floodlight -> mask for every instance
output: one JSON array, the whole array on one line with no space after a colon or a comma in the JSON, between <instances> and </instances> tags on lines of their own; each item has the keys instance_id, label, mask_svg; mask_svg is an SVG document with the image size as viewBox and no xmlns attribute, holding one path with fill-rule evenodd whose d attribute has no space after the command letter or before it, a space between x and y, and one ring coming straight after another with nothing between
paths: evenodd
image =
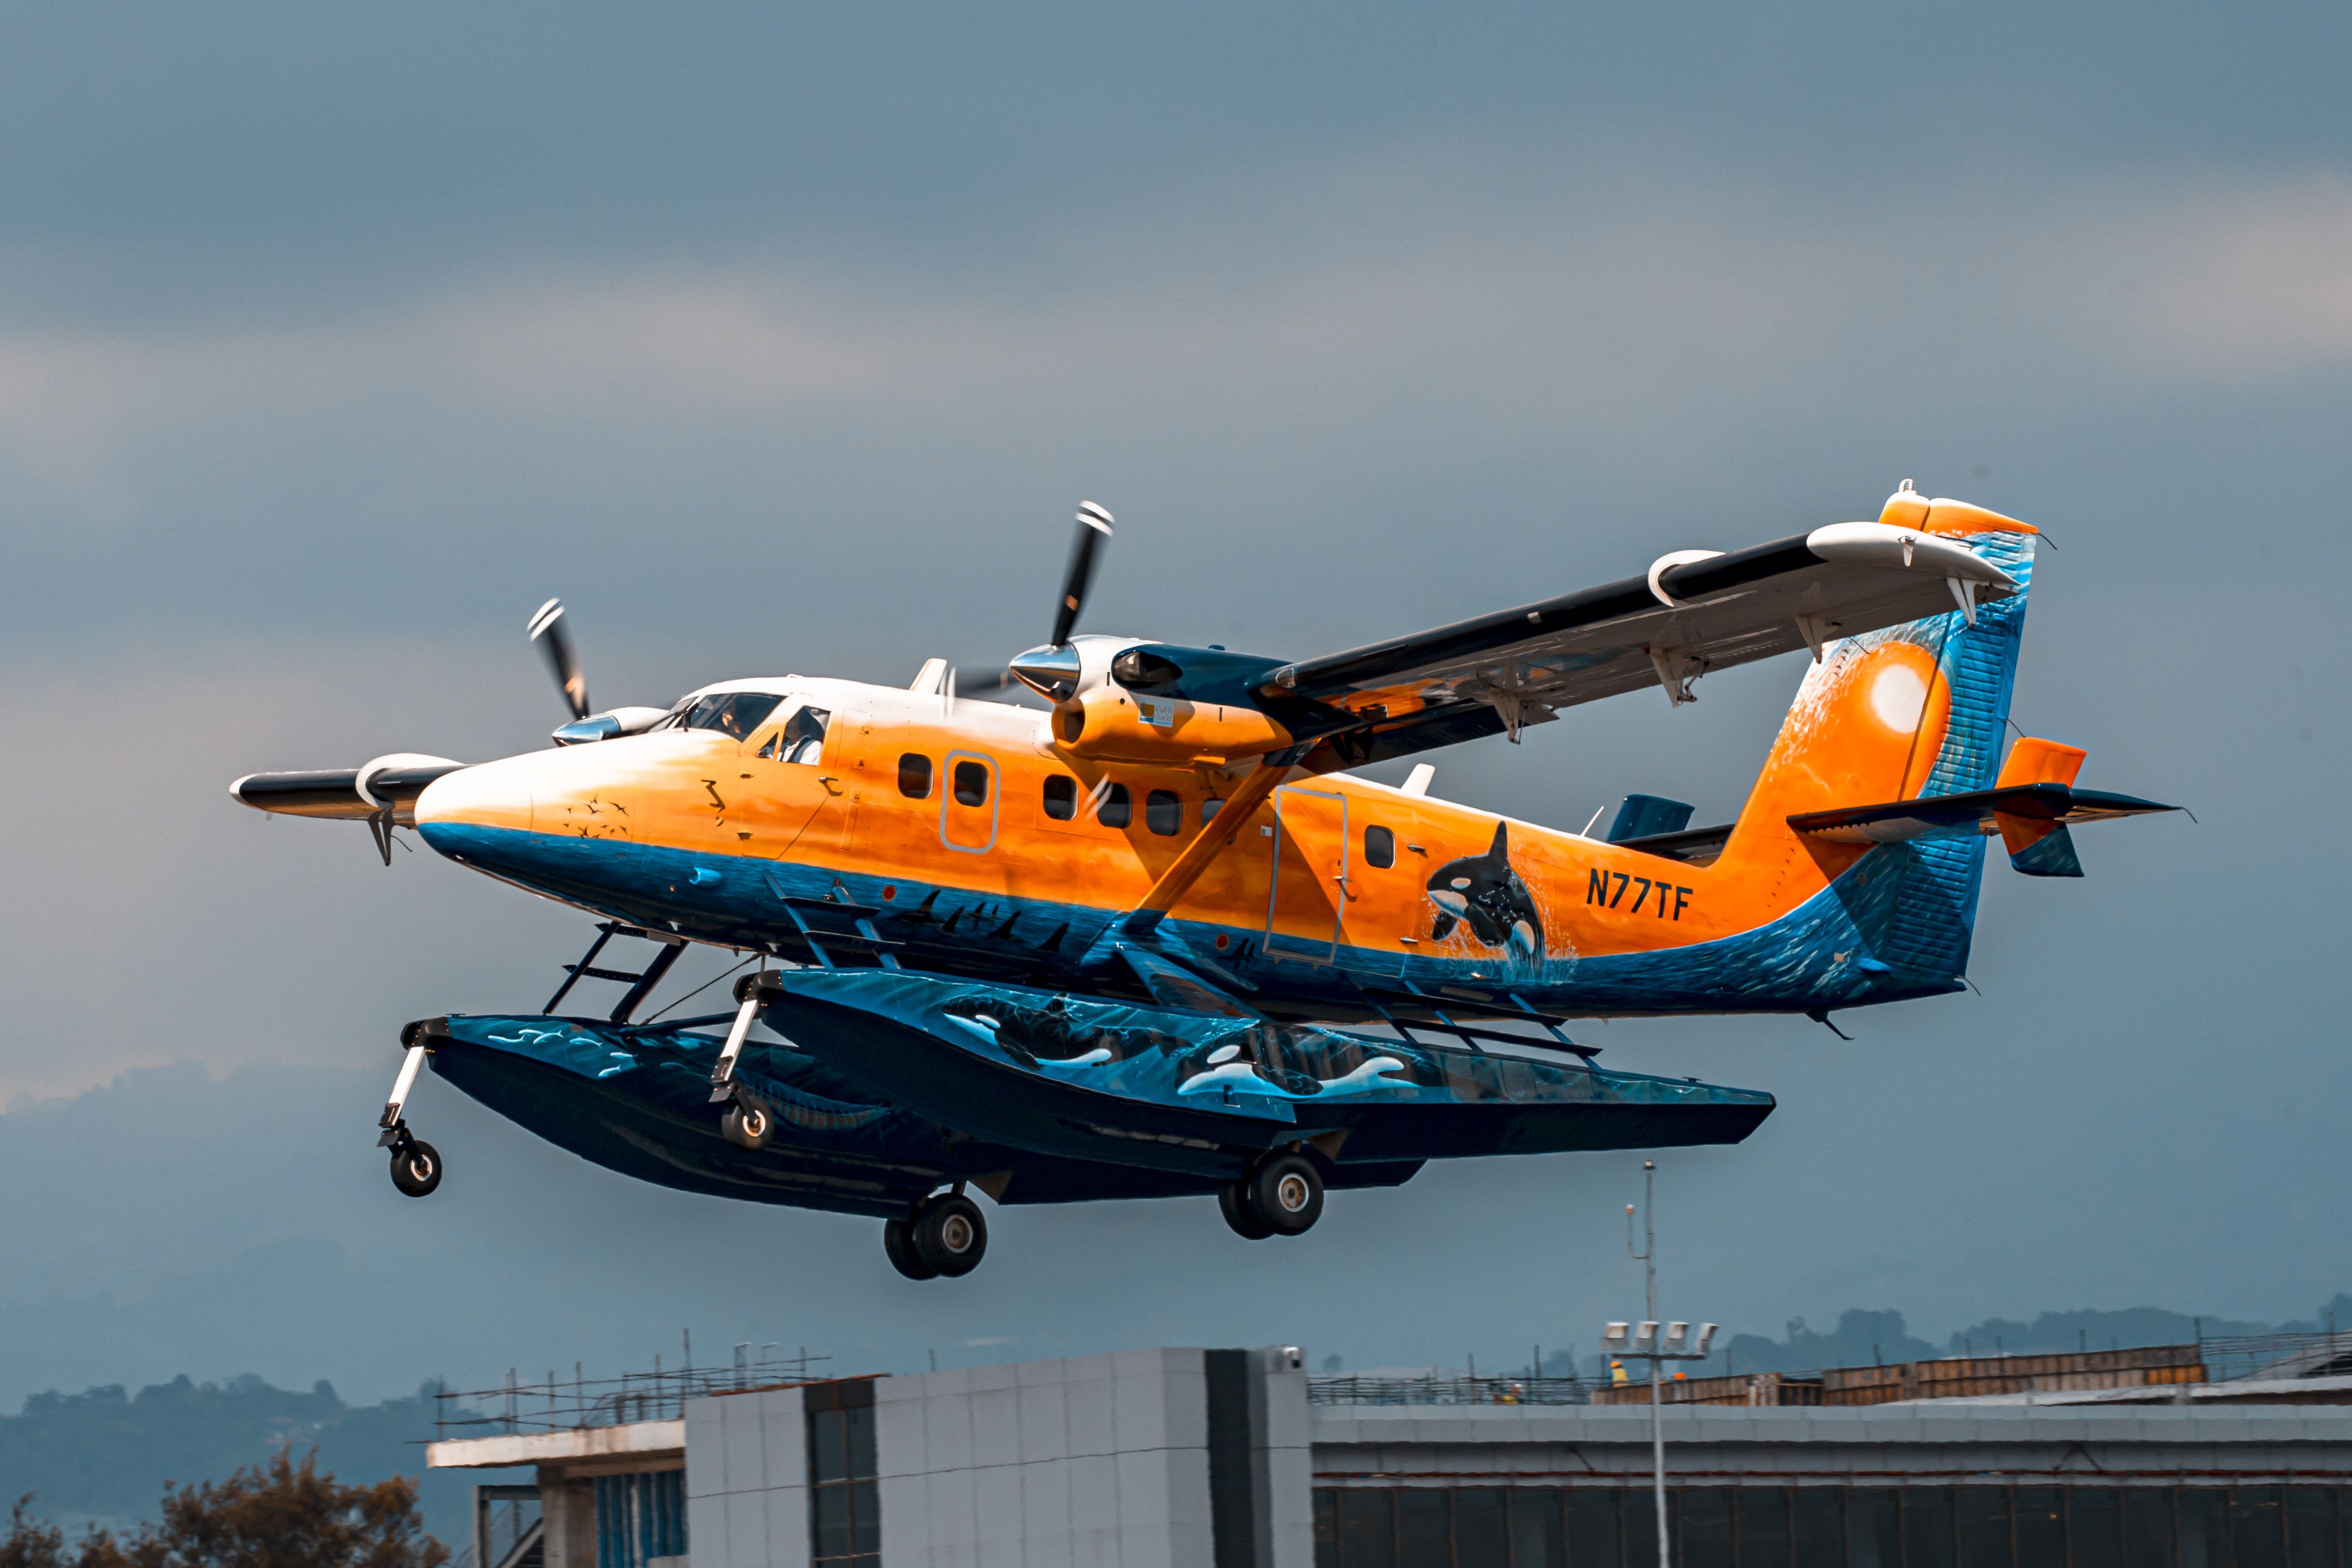
<instances>
[{"instance_id":1,"label":"floodlight","mask_svg":"<svg viewBox=\"0 0 2352 1568\"><path fill-rule=\"evenodd\" d=\"M1604 1352L1621 1353L1626 1350L1630 1342L1630 1326L1626 1321L1612 1321L1605 1325L1603 1339Z\"/></svg>"},{"instance_id":2,"label":"floodlight","mask_svg":"<svg viewBox=\"0 0 2352 1568\"><path fill-rule=\"evenodd\" d=\"M1681 1354L1685 1349L1689 1328L1687 1321L1675 1321L1667 1322L1664 1350L1670 1354Z\"/></svg>"},{"instance_id":3,"label":"floodlight","mask_svg":"<svg viewBox=\"0 0 2352 1568\"><path fill-rule=\"evenodd\" d=\"M1703 1322L1700 1326L1696 1348L1697 1354L1703 1357L1710 1353L1711 1342L1719 1326L1712 1322Z\"/></svg>"},{"instance_id":4,"label":"floodlight","mask_svg":"<svg viewBox=\"0 0 2352 1568\"><path fill-rule=\"evenodd\" d=\"M1633 1353L1639 1355L1649 1355L1655 1352L1657 1334L1659 1324L1654 1321L1643 1321L1636 1327Z\"/></svg>"}]
</instances>

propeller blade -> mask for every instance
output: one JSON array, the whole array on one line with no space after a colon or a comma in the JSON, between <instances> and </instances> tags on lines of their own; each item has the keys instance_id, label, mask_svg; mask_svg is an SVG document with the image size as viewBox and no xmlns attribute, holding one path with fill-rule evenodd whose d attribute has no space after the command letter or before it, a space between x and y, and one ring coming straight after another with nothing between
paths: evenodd
<instances>
[{"instance_id":1,"label":"propeller blade","mask_svg":"<svg viewBox=\"0 0 2352 1568\"><path fill-rule=\"evenodd\" d=\"M1100 544L1111 536L1113 524L1111 514L1094 502L1081 501L1076 513L1077 528L1060 598L1057 603L1051 643L1054 647L1066 644L1083 606L1097 559Z\"/></svg>"},{"instance_id":2,"label":"propeller blade","mask_svg":"<svg viewBox=\"0 0 2352 1568\"><path fill-rule=\"evenodd\" d=\"M551 598L532 616L529 623L530 639L540 646L575 721L587 718L591 711L585 679L562 621L564 610L560 599Z\"/></svg>"}]
</instances>

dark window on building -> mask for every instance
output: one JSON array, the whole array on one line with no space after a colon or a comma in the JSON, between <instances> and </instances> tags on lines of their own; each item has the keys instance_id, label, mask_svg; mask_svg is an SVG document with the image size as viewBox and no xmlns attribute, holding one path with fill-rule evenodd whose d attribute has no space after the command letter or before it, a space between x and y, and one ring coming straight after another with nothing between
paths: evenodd
<instances>
[{"instance_id":1,"label":"dark window on building","mask_svg":"<svg viewBox=\"0 0 2352 1568\"><path fill-rule=\"evenodd\" d=\"M1737 1512L1736 1526L1738 1568L1791 1568L1789 1493L1776 1489L1739 1489L1734 1495Z\"/></svg>"},{"instance_id":2,"label":"dark window on building","mask_svg":"<svg viewBox=\"0 0 2352 1568\"><path fill-rule=\"evenodd\" d=\"M2003 1486L1964 1486L1957 1489L1957 1527L1958 1568L2012 1568L2010 1493ZM2168 1549L2163 1562L2170 1568L2171 1561Z\"/></svg>"},{"instance_id":3,"label":"dark window on building","mask_svg":"<svg viewBox=\"0 0 2352 1568\"><path fill-rule=\"evenodd\" d=\"M2064 1492L2057 1488L2018 1488L2012 1499L2014 1539L2018 1562L2031 1568L2064 1564Z\"/></svg>"},{"instance_id":4,"label":"dark window on building","mask_svg":"<svg viewBox=\"0 0 2352 1568\"><path fill-rule=\"evenodd\" d=\"M1179 832L1181 825L1181 806L1180 797L1172 792L1154 789L1146 795L1146 825L1150 832L1159 836L1172 836Z\"/></svg>"},{"instance_id":5,"label":"dark window on building","mask_svg":"<svg viewBox=\"0 0 2352 1568\"><path fill-rule=\"evenodd\" d=\"M1067 775L1051 775L1043 784L1043 807L1046 817L1058 821L1069 821L1076 816L1076 784L1075 779Z\"/></svg>"},{"instance_id":6,"label":"dark window on building","mask_svg":"<svg viewBox=\"0 0 2352 1568\"><path fill-rule=\"evenodd\" d=\"M2273 1487L2241 1487L2234 1490L2230 1507L2230 1530L2235 1564L2283 1564L2285 1552L2281 1489Z\"/></svg>"},{"instance_id":7,"label":"dark window on building","mask_svg":"<svg viewBox=\"0 0 2352 1568\"><path fill-rule=\"evenodd\" d=\"M932 787L932 763L928 756L919 753L905 753L898 759L898 784L902 795L914 799L927 799Z\"/></svg>"},{"instance_id":8,"label":"dark window on building","mask_svg":"<svg viewBox=\"0 0 2352 1568\"><path fill-rule=\"evenodd\" d=\"M1364 854L1367 863L1373 868L1385 868L1392 867L1395 862L1395 842L1392 831L1385 826L1374 825L1367 827L1364 836Z\"/></svg>"},{"instance_id":9,"label":"dark window on building","mask_svg":"<svg viewBox=\"0 0 2352 1568\"><path fill-rule=\"evenodd\" d=\"M1396 1492L1396 1554L1400 1568L1411 1568L1419 1563L1451 1563L1449 1492L1436 1488L1408 1488Z\"/></svg>"},{"instance_id":10,"label":"dark window on building","mask_svg":"<svg viewBox=\"0 0 2352 1568\"><path fill-rule=\"evenodd\" d=\"M985 804L988 798L989 769L978 761L958 761L953 773L953 792L956 802L964 806L976 807Z\"/></svg>"},{"instance_id":11,"label":"dark window on building","mask_svg":"<svg viewBox=\"0 0 2352 1568\"><path fill-rule=\"evenodd\" d=\"M1112 783L1098 786L1097 794L1100 803L1097 814L1098 821L1104 826L1116 828L1125 828L1130 824L1132 817L1131 795L1125 784Z\"/></svg>"},{"instance_id":12,"label":"dark window on building","mask_svg":"<svg viewBox=\"0 0 2352 1568\"><path fill-rule=\"evenodd\" d=\"M683 1470L594 1476L592 1486L597 1537L595 1561L599 1568L643 1568L652 1558L677 1556L688 1552Z\"/></svg>"},{"instance_id":13,"label":"dark window on building","mask_svg":"<svg viewBox=\"0 0 2352 1568\"><path fill-rule=\"evenodd\" d=\"M2116 1489L2104 1488L2069 1488L2067 1500L2068 1568L2121 1568L2120 1506Z\"/></svg>"},{"instance_id":14,"label":"dark window on building","mask_svg":"<svg viewBox=\"0 0 2352 1568\"><path fill-rule=\"evenodd\" d=\"M2153 1488L2132 1488L2122 1490L2123 1561L2130 1566L2147 1562L2173 1568L2175 1558L2173 1537L2172 1498L2170 1490ZM1964 1503L1969 1492L1978 1489L1963 1489Z\"/></svg>"},{"instance_id":15,"label":"dark window on building","mask_svg":"<svg viewBox=\"0 0 2352 1568\"><path fill-rule=\"evenodd\" d=\"M1516 1489L1509 1492L1509 1515L1510 1568L1565 1568L1568 1559L1561 1518L1562 1494L1555 1489Z\"/></svg>"},{"instance_id":16,"label":"dark window on building","mask_svg":"<svg viewBox=\"0 0 2352 1568\"><path fill-rule=\"evenodd\" d=\"M1843 1563L1843 1491L1833 1487L1807 1487L1795 1489L1792 1500L1792 1557L1799 1565Z\"/></svg>"},{"instance_id":17,"label":"dark window on building","mask_svg":"<svg viewBox=\"0 0 2352 1568\"><path fill-rule=\"evenodd\" d=\"M2182 1563L2203 1563L2214 1568L2228 1562L2228 1543L2224 1514L2227 1491L2217 1488L2187 1488L2179 1490L2175 1497L2178 1557Z\"/></svg>"},{"instance_id":18,"label":"dark window on building","mask_svg":"<svg viewBox=\"0 0 2352 1568\"><path fill-rule=\"evenodd\" d=\"M1901 1549L1898 1524L1898 1493L1892 1489L1864 1488L1850 1489L1846 1497L1847 1563L1850 1568L1901 1568Z\"/></svg>"},{"instance_id":19,"label":"dark window on building","mask_svg":"<svg viewBox=\"0 0 2352 1568\"><path fill-rule=\"evenodd\" d=\"M1392 1504L1393 1492L1386 1489L1344 1489L1339 1491L1339 1531L1340 1560L1346 1568L1398 1568L1396 1554L1396 1527Z\"/></svg>"},{"instance_id":20,"label":"dark window on building","mask_svg":"<svg viewBox=\"0 0 2352 1568\"><path fill-rule=\"evenodd\" d=\"M1906 1488L1902 1497L1902 1510L1905 1568L1955 1568L1955 1536L1953 1489L1941 1487Z\"/></svg>"},{"instance_id":21,"label":"dark window on building","mask_svg":"<svg viewBox=\"0 0 2352 1568\"><path fill-rule=\"evenodd\" d=\"M2333 1488L2297 1486L2286 1489L2286 1513L2289 1568L2337 1568L2336 1545L2337 1537L2336 1498Z\"/></svg>"},{"instance_id":22,"label":"dark window on building","mask_svg":"<svg viewBox=\"0 0 2352 1568\"><path fill-rule=\"evenodd\" d=\"M1734 1568L1730 1493L1727 1489L1717 1488L1680 1489L1675 1500L1679 1503L1680 1549L1675 1560L1685 1568Z\"/></svg>"},{"instance_id":23,"label":"dark window on building","mask_svg":"<svg viewBox=\"0 0 2352 1568\"><path fill-rule=\"evenodd\" d=\"M878 1568L881 1562L875 1427L870 1382L812 1385L803 1391L809 1463L812 1561L817 1564L842 1564L848 1568Z\"/></svg>"},{"instance_id":24,"label":"dark window on building","mask_svg":"<svg viewBox=\"0 0 2352 1568\"><path fill-rule=\"evenodd\" d=\"M1569 1489L1565 1502L1566 1526L1571 1563L1615 1563L1621 1561L1621 1505L1623 1494L1615 1489L1577 1488ZM1649 1507L1645 1495L1642 1506Z\"/></svg>"}]
</instances>

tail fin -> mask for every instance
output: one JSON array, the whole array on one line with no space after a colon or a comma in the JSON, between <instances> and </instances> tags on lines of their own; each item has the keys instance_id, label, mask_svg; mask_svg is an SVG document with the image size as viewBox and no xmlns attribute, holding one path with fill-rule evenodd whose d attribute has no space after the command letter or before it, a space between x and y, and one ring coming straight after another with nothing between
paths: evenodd
<instances>
[{"instance_id":1,"label":"tail fin","mask_svg":"<svg viewBox=\"0 0 2352 1568\"><path fill-rule=\"evenodd\" d=\"M1718 865L1768 876L1780 867L1779 909L1790 909L1830 884L1868 853L1889 862L1871 871L1868 907L1852 910L1879 964L1943 988L1957 986L1967 961L1985 847L1975 836L1874 847L1803 841L1787 826L1789 816L1870 801L1891 801L1991 788L1999 772L2031 581L2036 531L2029 524L1954 500L1920 499L1906 484L1884 508L1879 521L1962 542L2018 581L2015 593L1975 607L1973 619L1961 608L1825 646L1801 687Z\"/></svg>"}]
</instances>

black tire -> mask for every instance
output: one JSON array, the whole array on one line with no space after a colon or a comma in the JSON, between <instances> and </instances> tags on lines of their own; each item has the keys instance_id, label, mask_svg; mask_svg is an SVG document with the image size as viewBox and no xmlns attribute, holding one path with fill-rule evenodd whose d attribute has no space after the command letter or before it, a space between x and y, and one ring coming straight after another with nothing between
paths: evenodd
<instances>
[{"instance_id":1,"label":"black tire","mask_svg":"<svg viewBox=\"0 0 2352 1568\"><path fill-rule=\"evenodd\" d=\"M390 1168L392 1181L400 1193L412 1197L424 1197L434 1192L442 1179L443 1166L436 1151L432 1145L420 1140L411 1140L393 1151Z\"/></svg>"},{"instance_id":2,"label":"black tire","mask_svg":"<svg viewBox=\"0 0 2352 1568\"><path fill-rule=\"evenodd\" d=\"M914 1245L922 1260L940 1276L956 1279L971 1272L982 1260L987 1246L986 1223L977 1205L961 1194L949 1194L927 1201L912 1221Z\"/></svg>"},{"instance_id":3,"label":"black tire","mask_svg":"<svg viewBox=\"0 0 2352 1568\"><path fill-rule=\"evenodd\" d=\"M884 1231L885 1251L894 1268L903 1276L912 1280L927 1280L937 1277L937 1271L923 1261L915 1246L910 1220L893 1219L886 1222Z\"/></svg>"},{"instance_id":4,"label":"black tire","mask_svg":"<svg viewBox=\"0 0 2352 1568\"><path fill-rule=\"evenodd\" d=\"M1324 1185L1318 1171L1311 1162L1297 1153L1281 1153L1268 1157L1259 1164L1249 1178L1249 1197L1252 1209L1278 1235L1297 1236L1309 1229L1318 1218L1324 1204Z\"/></svg>"},{"instance_id":5,"label":"black tire","mask_svg":"<svg viewBox=\"0 0 2352 1568\"><path fill-rule=\"evenodd\" d=\"M729 1141L746 1150L755 1152L763 1149L772 1130L772 1121L765 1109L758 1105L738 1101L729 1105L722 1116L722 1132Z\"/></svg>"},{"instance_id":6,"label":"black tire","mask_svg":"<svg viewBox=\"0 0 2352 1568\"><path fill-rule=\"evenodd\" d=\"M1248 1194L1247 1184L1246 1180L1221 1183L1217 1190L1220 1210L1230 1228L1243 1238L1251 1240L1266 1239L1275 1234L1272 1226L1255 1212Z\"/></svg>"}]
</instances>

